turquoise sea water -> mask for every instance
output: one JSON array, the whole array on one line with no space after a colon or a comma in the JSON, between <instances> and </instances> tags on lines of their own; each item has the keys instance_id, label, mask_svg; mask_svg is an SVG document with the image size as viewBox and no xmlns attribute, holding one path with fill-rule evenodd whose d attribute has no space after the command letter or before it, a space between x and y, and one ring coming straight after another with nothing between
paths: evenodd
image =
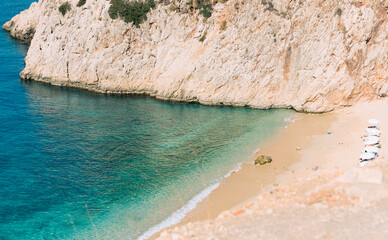
<instances>
[{"instance_id":1,"label":"turquoise sea water","mask_svg":"<svg viewBox=\"0 0 388 240\"><path fill-rule=\"evenodd\" d=\"M12 39L6 32L0 31L0 230L0 239L134 239L145 233L144 237L179 220L216 186L221 179L243 161L249 160L255 149L285 124L284 119L293 115L292 111L282 110L255 110L243 108L209 107L193 104L165 102L142 96L110 96L72 89L59 88L33 82L20 82L18 74L23 68L27 46ZM0 0L0 25L19 12L27 8L32 1L26 0Z\"/></svg>"}]
</instances>

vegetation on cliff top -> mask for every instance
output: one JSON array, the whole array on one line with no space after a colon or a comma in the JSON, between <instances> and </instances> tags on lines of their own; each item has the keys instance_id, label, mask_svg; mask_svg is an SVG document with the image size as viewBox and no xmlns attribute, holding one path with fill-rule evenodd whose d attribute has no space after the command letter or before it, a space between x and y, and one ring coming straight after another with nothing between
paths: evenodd
<instances>
[{"instance_id":1,"label":"vegetation on cliff top","mask_svg":"<svg viewBox=\"0 0 388 240\"><path fill-rule=\"evenodd\" d=\"M196 9L199 9L200 14L201 14L206 18L210 18L212 14L213 8L211 2L208 0L196 0Z\"/></svg>"},{"instance_id":2,"label":"vegetation on cliff top","mask_svg":"<svg viewBox=\"0 0 388 240\"><path fill-rule=\"evenodd\" d=\"M86 5L86 0L79 0L78 4L77 2L77 7L80 7L84 5L85 3Z\"/></svg>"},{"instance_id":3,"label":"vegetation on cliff top","mask_svg":"<svg viewBox=\"0 0 388 240\"><path fill-rule=\"evenodd\" d=\"M156 7L156 3L155 0L136 0L132 1L126 0L110 0L111 5L108 11L109 15L112 19L116 19L120 18L126 22L132 22L137 28L142 23L147 20L147 13L152 9ZM185 10L192 10L199 10L199 13L206 18L210 18L212 14L213 8L213 4L217 3L217 1L207 0L190 0L188 3L189 8ZM177 3L173 2L170 6L170 10L180 12L181 9ZM80 0L77 6L82 3L82 5L85 4L86 0ZM227 0L219 0L223 3L227 2Z\"/></svg>"},{"instance_id":4,"label":"vegetation on cliff top","mask_svg":"<svg viewBox=\"0 0 388 240\"><path fill-rule=\"evenodd\" d=\"M137 27L139 27L141 23L147 20L147 13L152 9L156 7L155 0L147 0L143 1L139 0L131 1L131 2L124 0L110 0L111 5L108 11L110 18L115 19L120 18L126 22L131 22Z\"/></svg>"},{"instance_id":5,"label":"vegetation on cliff top","mask_svg":"<svg viewBox=\"0 0 388 240\"><path fill-rule=\"evenodd\" d=\"M60 13L64 16L71 8L71 4L70 6L69 2L66 2L61 5L60 6L58 9Z\"/></svg>"}]
</instances>

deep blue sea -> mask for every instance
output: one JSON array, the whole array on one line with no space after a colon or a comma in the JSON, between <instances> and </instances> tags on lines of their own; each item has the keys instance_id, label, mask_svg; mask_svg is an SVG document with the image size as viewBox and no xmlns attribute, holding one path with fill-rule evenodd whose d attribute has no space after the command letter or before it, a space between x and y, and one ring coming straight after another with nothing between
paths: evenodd
<instances>
[{"instance_id":1,"label":"deep blue sea","mask_svg":"<svg viewBox=\"0 0 388 240\"><path fill-rule=\"evenodd\" d=\"M36 82L21 82L18 74L24 68L24 60L28 46L11 38L8 33L0 30L0 239L134 239L145 233L144 237L180 220L199 201L211 192L228 172L238 167L241 162L249 160L256 149L285 124L284 119L292 116L293 112L286 110L254 110L245 108L215 107L160 101L144 96L121 96L97 94L74 89L54 87ZM0 0L0 25L16 14L30 6L31 0Z\"/></svg>"}]
</instances>

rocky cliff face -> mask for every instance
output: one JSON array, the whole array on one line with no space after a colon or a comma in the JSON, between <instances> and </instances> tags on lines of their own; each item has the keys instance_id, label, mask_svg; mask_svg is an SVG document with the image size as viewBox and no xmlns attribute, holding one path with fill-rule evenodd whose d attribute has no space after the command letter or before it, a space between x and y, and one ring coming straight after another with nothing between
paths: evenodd
<instances>
[{"instance_id":1,"label":"rocky cliff face","mask_svg":"<svg viewBox=\"0 0 388 240\"><path fill-rule=\"evenodd\" d=\"M106 0L87 1L82 7L76 7L78 0L71 0L72 9L63 17L57 9L64 0L41 0L5 24L3 28L11 32L13 36L22 39L32 39L26 59L26 66L20 77L63 86L73 86L106 93L144 93L164 99L199 102L203 104L218 104L267 108L293 108L299 111L324 112L342 105L349 105L360 99L371 99L388 94L388 23L387 18L388 4L387 0L283 0L275 1L249 0L245 1L233 0L215 4L212 16L206 20L197 12L186 11L187 1L171 3L164 1L148 14L148 19L137 28L130 23L111 19L108 14L110 2ZM177 7L183 11L173 11Z\"/></svg>"}]
</instances>

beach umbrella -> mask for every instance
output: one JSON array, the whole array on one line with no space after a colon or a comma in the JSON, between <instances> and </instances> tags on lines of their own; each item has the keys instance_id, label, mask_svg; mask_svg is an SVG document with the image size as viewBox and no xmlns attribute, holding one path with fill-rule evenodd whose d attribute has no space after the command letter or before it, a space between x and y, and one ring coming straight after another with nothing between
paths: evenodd
<instances>
[{"instance_id":1,"label":"beach umbrella","mask_svg":"<svg viewBox=\"0 0 388 240\"><path fill-rule=\"evenodd\" d=\"M376 136L369 136L365 138L365 140L372 141L380 142L378 141L380 141L380 137Z\"/></svg>"},{"instance_id":2,"label":"beach umbrella","mask_svg":"<svg viewBox=\"0 0 388 240\"><path fill-rule=\"evenodd\" d=\"M364 167L367 163L369 161L360 161L359 165L360 167Z\"/></svg>"},{"instance_id":3,"label":"beach umbrella","mask_svg":"<svg viewBox=\"0 0 388 240\"><path fill-rule=\"evenodd\" d=\"M378 148L374 146L368 146L364 148L364 152L376 153L377 155L378 151Z\"/></svg>"},{"instance_id":4,"label":"beach umbrella","mask_svg":"<svg viewBox=\"0 0 388 240\"><path fill-rule=\"evenodd\" d=\"M364 143L367 145L371 145L379 143L380 139L379 137L375 136L369 136L365 138Z\"/></svg>"},{"instance_id":5,"label":"beach umbrella","mask_svg":"<svg viewBox=\"0 0 388 240\"><path fill-rule=\"evenodd\" d=\"M369 145L373 145L378 143L379 141L380 140L372 139L365 139L364 142L364 144Z\"/></svg>"},{"instance_id":6,"label":"beach umbrella","mask_svg":"<svg viewBox=\"0 0 388 240\"><path fill-rule=\"evenodd\" d=\"M381 122L377 119L369 119L368 122L370 124L375 125L380 123Z\"/></svg>"},{"instance_id":7,"label":"beach umbrella","mask_svg":"<svg viewBox=\"0 0 388 240\"><path fill-rule=\"evenodd\" d=\"M362 153L360 156L360 159L365 160L369 160L375 158L375 154L373 153L369 153L370 152L366 153Z\"/></svg>"},{"instance_id":8,"label":"beach umbrella","mask_svg":"<svg viewBox=\"0 0 388 240\"><path fill-rule=\"evenodd\" d=\"M380 137L381 134L377 133L368 133L368 137L371 136Z\"/></svg>"},{"instance_id":9,"label":"beach umbrella","mask_svg":"<svg viewBox=\"0 0 388 240\"><path fill-rule=\"evenodd\" d=\"M380 130L375 128L368 128L365 130L369 135L373 135L377 136L381 134Z\"/></svg>"}]
</instances>

